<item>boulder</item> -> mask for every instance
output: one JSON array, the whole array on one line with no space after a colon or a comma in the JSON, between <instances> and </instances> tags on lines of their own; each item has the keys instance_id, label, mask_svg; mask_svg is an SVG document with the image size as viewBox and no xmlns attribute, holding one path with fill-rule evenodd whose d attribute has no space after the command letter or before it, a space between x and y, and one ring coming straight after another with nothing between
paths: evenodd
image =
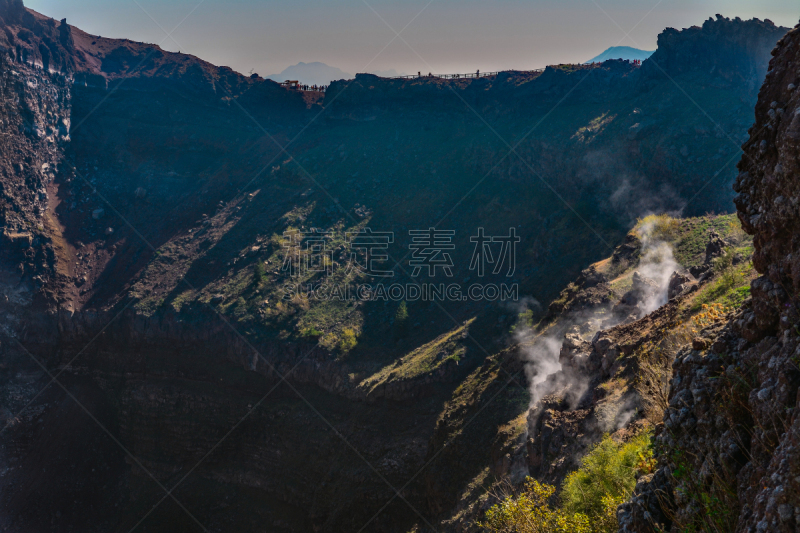
<instances>
[{"instance_id":1,"label":"boulder","mask_svg":"<svg viewBox=\"0 0 800 533\"><path fill-rule=\"evenodd\" d=\"M685 292L691 285L696 284L696 280L689 274L680 273L675 271L670 278L668 286L668 300L679 296Z\"/></svg>"},{"instance_id":2,"label":"boulder","mask_svg":"<svg viewBox=\"0 0 800 533\"><path fill-rule=\"evenodd\" d=\"M705 259L704 263L707 265L711 264L713 260L724 255L727 244L724 240L720 238L719 234L712 230L710 233L710 239L706 247L705 254Z\"/></svg>"}]
</instances>

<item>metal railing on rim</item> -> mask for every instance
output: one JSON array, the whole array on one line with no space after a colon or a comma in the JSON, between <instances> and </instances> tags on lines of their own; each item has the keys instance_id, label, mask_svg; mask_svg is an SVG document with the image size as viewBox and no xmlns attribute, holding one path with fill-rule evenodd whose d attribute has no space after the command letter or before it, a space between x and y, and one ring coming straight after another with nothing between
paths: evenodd
<instances>
[{"instance_id":1,"label":"metal railing on rim","mask_svg":"<svg viewBox=\"0 0 800 533\"><path fill-rule=\"evenodd\" d=\"M387 77L386 79L419 79L426 78L449 79L472 79L494 77L503 72L516 73L539 73L544 72L545 68L528 70L512 70L488 72L483 72L477 71L473 73L439 74L434 74L430 73L426 74L419 73L415 75L407 75ZM309 91L325 92L328 86L315 86L299 84L295 81L291 82L289 80L280 83L283 87L296 90Z\"/></svg>"},{"instance_id":2,"label":"metal railing on rim","mask_svg":"<svg viewBox=\"0 0 800 533\"><path fill-rule=\"evenodd\" d=\"M426 75L420 72L415 75L392 76L388 79L405 79L428 78L430 77L442 79L471 79L488 77L492 77L504 72L537 73L543 72L545 68L538 68L540 69L526 70L522 71L512 70L489 72L483 72L477 71L472 73L456 74L435 74L429 73Z\"/></svg>"}]
</instances>

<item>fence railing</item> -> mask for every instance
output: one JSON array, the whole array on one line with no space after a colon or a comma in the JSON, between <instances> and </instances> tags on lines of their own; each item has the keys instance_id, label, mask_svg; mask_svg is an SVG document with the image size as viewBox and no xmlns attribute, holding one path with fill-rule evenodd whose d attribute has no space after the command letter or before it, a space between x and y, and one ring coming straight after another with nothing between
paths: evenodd
<instances>
[{"instance_id":1,"label":"fence railing","mask_svg":"<svg viewBox=\"0 0 800 533\"><path fill-rule=\"evenodd\" d=\"M501 73L506 72L531 73L539 73L544 72L545 68L528 70L512 70L489 72L483 72L477 71L473 73L455 74L438 74L428 73L427 75L419 72L415 75L406 75L389 77L386 79L418 79L427 78L450 79L470 79L494 77ZM299 85L295 82L291 83L284 82L280 84L286 88L298 90L320 92L325 92L328 86L309 86ZM641 62L637 62L637 66L641 66Z\"/></svg>"},{"instance_id":2,"label":"fence railing","mask_svg":"<svg viewBox=\"0 0 800 533\"><path fill-rule=\"evenodd\" d=\"M415 75L405 75L392 77L388 79L411 79L431 77L442 79L472 79L496 76L502 72L512 72L535 73L544 72L544 68L521 71L512 70L491 72L483 72L477 71L473 73L457 74L436 74L428 73L427 75L420 72Z\"/></svg>"},{"instance_id":3,"label":"fence railing","mask_svg":"<svg viewBox=\"0 0 800 533\"><path fill-rule=\"evenodd\" d=\"M410 79L427 78L450 79L470 79L494 77L503 72L540 73L544 71L544 67L539 69L527 70L517 71L519 70L512 70L489 72L483 72L477 71L473 73L453 74L434 74L430 73L426 74L419 73L415 75L406 75L390 77L386 79ZM316 86L299 84L295 82L282 82L281 85L288 89L315 92L325 92L328 86Z\"/></svg>"}]
</instances>

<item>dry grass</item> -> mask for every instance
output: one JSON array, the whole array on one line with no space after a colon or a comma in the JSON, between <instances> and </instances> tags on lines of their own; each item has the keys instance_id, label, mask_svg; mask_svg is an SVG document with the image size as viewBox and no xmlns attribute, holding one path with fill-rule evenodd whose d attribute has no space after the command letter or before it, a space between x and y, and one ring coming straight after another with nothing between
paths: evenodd
<instances>
[{"instance_id":1,"label":"dry grass","mask_svg":"<svg viewBox=\"0 0 800 533\"><path fill-rule=\"evenodd\" d=\"M638 220L632 231L636 233L640 238L647 236L653 239L667 241L671 241L678 237L681 226L681 221L666 214L652 214Z\"/></svg>"},{"instance_id":2,"label":"dry grass","mask_svg":"<svg viewBox=\"0 0 800 533\"><path fill-rule=\"evenodd\" d=\"M361 385L371 390L378 386L388 382L400 379L409 380L430 373L436 370L443 364L450 360L459 361L465 352L464 340L474 319L471 319L462 325L447 332L398 359L394 363L383 368L378 372L365 380Z\"/></svg>"},{"instance_id":3,"label":"dry grass","mask_svg":"<svg viewBox=\"0 0 800 533\"><path fill-rule=\"evenodd\" d=\"M657 342L649 342L642 345L634 354L638 366L637 379L634 386L644 402L644 417L654 426L662 422L664 413L670 404L668 400L672 373L672 364L677 353L684 346L691 342L693 325L681 322L663 327L661 340Z\"/></svg>"}]
</instances>

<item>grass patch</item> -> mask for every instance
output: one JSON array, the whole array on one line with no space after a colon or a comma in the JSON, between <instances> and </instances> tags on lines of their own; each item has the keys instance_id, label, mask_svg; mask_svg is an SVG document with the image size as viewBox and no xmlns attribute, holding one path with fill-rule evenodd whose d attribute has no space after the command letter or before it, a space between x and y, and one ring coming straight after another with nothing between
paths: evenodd
<instances>
[{"instance_id":1,"label":"grass patch","mask_svg":"<svg viewBox=\"0 0 800 533\"><path fill-rule=\"evenodd\" d=\"M383 383L399 379L411 379L432 372L448 361L453 360L457 362L462 358L466 351L462 341L466 336L469 326L475 319L470 319L467 323L444 334L418 348L398 359L395 363L384 368L364 381L364 386L373 389Z\"/></svg>"},{"instance_id":2,"label":"grass patch","mask_svg":"<svg viewBox=\"0 0 800 533\"><path fill-rule=\"evenodd\" d=\"M730 307L737 308L750 296L750 283L755 277L755 272L752 263L749 261L741 265L726 267L718 277L702 288L692 302L691 311L696 312L703 308L703 305L709 305L717 303L721 304L726 308Z\"/></svg>"},{"instance_id":3,"label":"grass patch","mask_svg":"<svg viewBox=\"0 0 800 533\"><path fill-rule=\"evenodd\" d=\"M617 114L611 115L607 112L606 112L591 120L587 126L579 128L571 138L579 140L583 142L589 142L609 124L616 118Z\"/></svg>"},{"instance_id":4,"label":"grass patch","mask_svg":"<svg viewBox=\"0 0 800 533\"><path fill-rule=\"evenodd\" d=\"M655 240L672 241L677 237L681 228L681 220L666 214L652 214L638 220L632 231L636 233L640 238L646 235Z\"/></svg>"},{"instance_id":5,"label":"grass patch","mask_svg":"<svg viewBox=\"0 0 800 533\"><path fill-rule=\"evenodd\" d=\"M746 257L752 254L752 238L743 231L737 215L721 215L700 217L690 220L674 243L674 254L677 261L685 267L700 265L705 261L705 250L709 240L708 236L711 230L715 231L734 248L734 252L741 253Z\"/></svg>"},{"instance_id":6,"label":"grass patch","mask_svg":"<svg viewBox=\"0 0 800 533\"><path fill-rule=\"evenodd\" d=\"M506 436L507 440L515 440L527 431L527 419L528 413L526 411L519 414L518 416L507 423L502 425L498 429L498 434L502 434Z\"/></svg>"}]
</instances>

